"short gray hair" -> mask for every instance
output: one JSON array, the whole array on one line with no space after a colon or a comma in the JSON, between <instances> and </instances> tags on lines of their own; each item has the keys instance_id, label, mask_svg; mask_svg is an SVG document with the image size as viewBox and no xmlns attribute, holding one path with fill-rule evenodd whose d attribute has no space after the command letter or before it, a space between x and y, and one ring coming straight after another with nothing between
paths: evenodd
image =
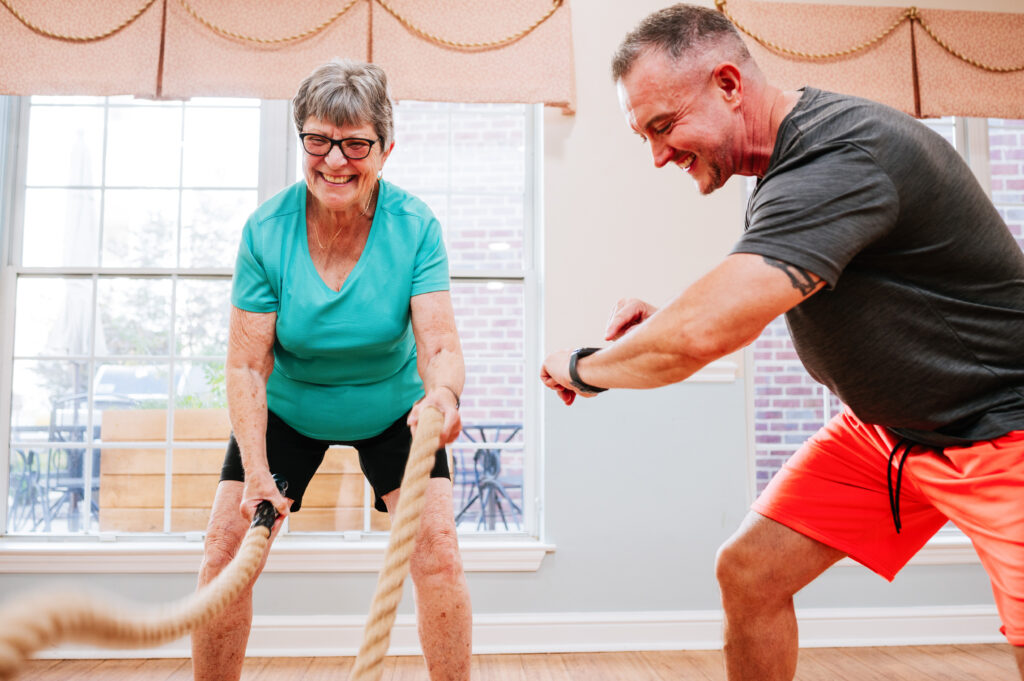
<instances>
[{"instance_id":1,"label":"short gray hair","mask_svg":"<svg viewBox=\"0 0 1024 681\"><path fill-rule=\"evenodd\" d=\"M735 27L721 12L703 7L684 4L677 4L652 13L627 35L613 57L612 66L613 80L617 82L627 75L640 55L651 50L662 50L675 62L692 50L716 45L724 47L728 56L740 63L750 60L750 54Z\"/></svg>"},{"instance_id":2,"label":"short gray hair","mask_svg":"<svg viewBox=\"0 0 1024 681\"><path fill-rule=\"evenodd\" d=\"M384 69L374 64L347 59L336 58L318 67L302 81L292 102L294 120L298 132L302 132L303 125L310 116L314 117L337 126L371 124L381 142L382 150L387 150L394 138L394 117L392 101Z\"/></svg>"}]
</instances>

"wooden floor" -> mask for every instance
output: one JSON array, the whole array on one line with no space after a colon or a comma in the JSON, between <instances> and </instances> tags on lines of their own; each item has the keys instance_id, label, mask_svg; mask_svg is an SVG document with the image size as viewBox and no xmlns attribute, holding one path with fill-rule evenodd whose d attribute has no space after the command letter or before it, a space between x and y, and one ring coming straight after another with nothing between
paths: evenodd
<instances>
[{"instance_id":1,"label":"wooden floor","mask_svg":"<svg viewBox=\"0 0 1024 681\"><path fill-rule=\"evenodd\" d=\"M807 649L801 650L797 681L1020 681L1009 645L985 645ZM720 651L675 651L578 654L474 655L472 675L473 681L725 681ZM27 665L18 679L37 681L191 681L191 667L188 659L153 659L143 660L32 660ZM345 681L354 658L248 658L242 677L243 681ZM387 658L382 681L428 681L426 670L421 657Z\"/></svg>"}]
</instances>

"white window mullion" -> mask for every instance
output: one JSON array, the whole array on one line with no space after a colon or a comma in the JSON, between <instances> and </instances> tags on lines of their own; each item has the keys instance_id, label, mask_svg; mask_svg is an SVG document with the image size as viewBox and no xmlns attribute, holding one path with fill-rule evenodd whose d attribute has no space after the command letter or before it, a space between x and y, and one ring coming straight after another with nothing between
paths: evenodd
<instances>
[{"instance_id":1,"label":"white window mullion","mask_svg":"<svg viewBox=\"0 0 1024 681\"><path fill-rule=\"evenodd\" d=\"M991 197L990 145L989 141L988 120L983 118L961 118L956 118L957 146L988 196Z\"/></svg>"}]
</instances>

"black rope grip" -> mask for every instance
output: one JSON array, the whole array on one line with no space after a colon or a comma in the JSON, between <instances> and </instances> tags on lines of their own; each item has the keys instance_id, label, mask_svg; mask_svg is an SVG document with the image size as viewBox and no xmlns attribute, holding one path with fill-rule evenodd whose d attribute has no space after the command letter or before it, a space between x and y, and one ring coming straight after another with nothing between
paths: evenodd
<instances>
[{"instance_id":1,"label":"black rope grip","mask_svg":"<svg viewBox=\"0 0 1024 681\"><path fill-rule=\"evenodd\" d=\"M259 504L256 509L251 527L263 526L270 530L273 526L277 519L279 514L271 502L267 500L263 500ZM288 481L281 476L274 474L273 478L281 494L285 494L288 487Z\"/></svg>"}]
</instances>

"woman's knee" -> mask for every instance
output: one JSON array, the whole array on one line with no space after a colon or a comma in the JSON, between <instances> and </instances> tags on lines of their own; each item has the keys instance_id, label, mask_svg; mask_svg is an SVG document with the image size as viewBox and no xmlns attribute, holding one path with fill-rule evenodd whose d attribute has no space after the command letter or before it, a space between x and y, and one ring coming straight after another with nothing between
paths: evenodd
<instances>
[{"instance_id":1,"label":"woman's knee","mask_svg":"<svg viewBox=\"0 0 1024 681\"><path fill-rule=\"evenodd\" d=\"M236 497L240 498L240 494L225 482L221 482L206 530L204 545L204 554L201 575L207 578L211 578L219 573L236 555L247 530L246 522L239 512Z\"/></svg>"},{"instance_id":2,"label":"woman's knee","mask_svg":"<svg viewBox=\"0 0 1024 681\"><path fill-rule=\"evenodd\" d=\"M461 577L463 571L457 536L454 526L442 523L428 523L420 534L411 561L410 570L414 579L430 578L457 579Z\"/></svg>"}]
</instances>

